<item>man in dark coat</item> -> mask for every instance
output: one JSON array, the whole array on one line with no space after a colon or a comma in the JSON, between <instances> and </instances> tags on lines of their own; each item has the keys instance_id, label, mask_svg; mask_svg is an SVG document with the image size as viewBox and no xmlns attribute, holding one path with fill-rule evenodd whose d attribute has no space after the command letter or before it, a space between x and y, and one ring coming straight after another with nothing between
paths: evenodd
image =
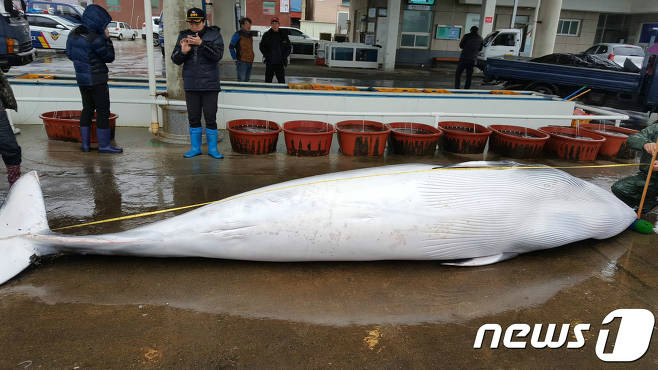
<instances>
[{"instance_id":1,"label":"man in dark coat","mask_svg":"<svg viewBox=\"0 0 658 370\"><path fill-rule=\"evenodd\" d=\"M82 24L74 29L68 36L66 48L66 53L69 59L73 61L76 74L76 78L81 94L83 106L80 121L80 130L83 152L89 151L90 141L90 131L92 119L96 110L96 117L98 145L99 152L106 153L121 153L123 149L111 146L111 130L109 126L110 104L108 82L108 70L106 63L114 62L115 56L113 45L109 37L109 33L106 28L112 19L108 12L102 7L92 4L87 7L82 16Z\"/></svg>"},{"instance_id":2,"label":"man in dark coat","mask_svg":"<svg viewBox=\"0 0 658 370\"><path fill-rule=\"evenodd\" d=\"M466 69L466 79L464 89L469 89L471 85L471 81L477 55L483 46L483 39L478 33L478 27L474 26L470 28L470 32L463 37L459 45L462 50L457 69L455 79L455 89L460 89L460 81L462 72Z\"/></svg>"},{"instance_id":3,"label":"man in dark coat","mask_svg":"<svg viewBox=\"0 0 658 370\"><path fill-rule=\"evenodd\" d=\"M287 32L279 29L279 18L275 17L271 21L271 28L262 37L259 48L263 55L266 66L265 78L265 82L271 83L275 74L277 78L277 83L285 83L285 67L287 64L287 59L291 52L292 48Z\"/></svg>"},{"instance_id":4,"label":"man in dark coat","mask_svg":"<svg viewBox=\"0 0 658 370\"><path fill-rule=\"evenodd\" d=\"M11 88L4 74L0 70L0 153L7 169L7 177L10 187L21 176L21 149L17 142L12 128L9 121L6 109L17 110L17 105Z\"/></svg>"},{"instance_id":5,"label":"man in dark coat","mask_svg":"<svg viewBox=\"0 0 658 370\"><path fill-rule=\"evenodd\" d=\"M191 148L183 157L190 158L201 154L202 129L201 124L201 113L205 118L208 154L214 158L220 159L224 157L217 149L218 134L216 120L218 105L218 95L220 91L220 82L219 61L223 58L224 44L219 28L214 26L207 26L205 12L198 8L190 8L187 13L187 21L190 29L181 31L171 57L172 61L178 65L183 65L182 73L187 104Z\"/></svg>"}]
</instances>

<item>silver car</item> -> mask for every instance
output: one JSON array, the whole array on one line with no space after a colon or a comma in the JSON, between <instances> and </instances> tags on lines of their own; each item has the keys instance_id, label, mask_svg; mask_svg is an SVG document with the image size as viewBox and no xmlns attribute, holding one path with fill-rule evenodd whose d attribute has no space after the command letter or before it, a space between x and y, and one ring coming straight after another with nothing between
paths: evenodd
<instances>
[{"instance_id":1,"label":"silver car","mask_svg":"<svg viewBox=\"0 0 658 370\"><path fill-rule=\"evenodd\" d=\"M639 46L627 44L613 43L599 43L601 44L596 44L586 50L584 53L589 54L602 56L610 60L623 67L626 59L630 59L638 68L642 68L645 53L643 49Z\"/></svg>"}]
</instances>

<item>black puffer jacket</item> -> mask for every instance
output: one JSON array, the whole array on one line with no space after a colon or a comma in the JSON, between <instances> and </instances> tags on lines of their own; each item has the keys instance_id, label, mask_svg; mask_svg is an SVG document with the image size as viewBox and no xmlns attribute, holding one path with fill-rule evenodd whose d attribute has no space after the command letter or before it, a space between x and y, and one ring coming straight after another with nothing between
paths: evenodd
<instances>
[{"instance_id":1,"label":"black puffer jacket","mask_svg":"<svg viewBox=\"0 0 658 370\"><path fill-rule=\"evenodd\" d=\"M112 18L105 9L97 5L92 4L87 7L82 16L82 24L71 31L68 37L66 47L66 53L69 59L73 61L76 74L77 82L79 86L90 86L100 84L107 83L108 79L108 70L106 63L114 62L115 56L113 45L110 39L105 34L105 30Z\"/></svg>"},{"instance_id":2,"label":"black puffer jacket","mask_svg":"<svg viewBox=\"0 0 658 370\"><path fill-rule=\"evenodd\" d=\"M198 34L202 40L202 44L198 46L194 45L188 54L182 54L180 41L189 36L194 36L193 32L189 30L181 31L172 54L171 58L174 63L178 65L183 64L183 70L184 90L189 91L220 91L220 82L219 61L223 58L224 44L219 28L215 26L206 27Z\"/></svg>"},{"instance_id":3,"label":"black puffer jacket","mask_svg":"<svg viewBox=\"0 0 658 370\"><path fill-rule=\"evenodd\" d=\"M263 34L259 47L264 59L264 62L268 64L278 65L282 64L287 65L287 59L291 52L292 48L291 42L290 42L287 31L279 29L279 31L275 32L271 29Z\"/></svg>"}]
</instances>

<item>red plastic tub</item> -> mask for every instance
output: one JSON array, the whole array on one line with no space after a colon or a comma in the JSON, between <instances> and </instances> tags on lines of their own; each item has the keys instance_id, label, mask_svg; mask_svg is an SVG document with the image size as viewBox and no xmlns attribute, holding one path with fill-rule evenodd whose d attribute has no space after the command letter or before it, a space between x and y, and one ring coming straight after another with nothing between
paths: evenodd
<instances>
[{"instance_id":1,"label":"red plastic tub","mask_svg":"<svg viewBox=\"0 0 658 370\"><path fill-rule=\"evenodd\" d=\"M384 153L390 129L382 123L373 121L361 120L348 120L336 123L337 135L341 151L346 155L355 156L380 156Z\"/></svg>"},{"instance_id":2,"label":"red plastic tub","mask_svg":"<svg viewBox=\"0 0 658 370\"><path fill-rule=\"evenodd\" d=\"M254 119L241 119L229 121L227 125L232 148L234 152L245 154L264 154L276 151L278 136L281 129L277 123L271 121Z\"/></svg>"},{"instance_id":3,"label":"red plastic tub","mask_svg":"<svg viewBox=\"0 0 658 370\"><path fill-rule=\"evenodd\" d=\"M81 110L67 110L63 111L57 111L45 112L39 116L43 120L47 135L50 140L56 140L81 142L79 127L81 114ZM111 138L114 139L116 122L118 117L115 113L110 113L109 120L109 124L111 131ZM92 121L90 142L97 143L96 130L96 120L95 117Z\"/></svg>"},{"instance_id":4,"label":"red plastic tub","mask_svg":"<svg viewBox=\"0 0 658 370\"><path fill-rule=\"evenodd\" d=\"M493 131L490 140L490 147L491 151L507 157L518 158L536 158L542 154L545 145L551 135L540 131L519 126L507 125L490 125L489 128Z\"/></svg>"},{"instance_id":5,"label":"red plastic tub","mask_svg":"<svg viewBox=\"0 0 658 370\"><path fill-rule=\"evenodd\" d=\"M443 132L439 129L425 124L406 122L396 122L386 125L392 130L388 138L389 150L396 154L417 155L434 155L438 142Z\"/></svg>"},{"instance_id":6,"label":"red plastic tub","mask_svg":"<svg viewBox=\"0 0 658 370\"><path fill-rule=\"evenodd\" d=\"M335 131L334 126L325 122L315 121L308 121L301 120L286 122L283 126L284 136L288 154L300 156L321 156L328 155L331 146L333 135Z\"/></svg>"},{"instance_id":7,"label":"red plastic tub","mask_svg":"<svg viewBox=\"0 0 658 370\"><path fill-rule=\"evenodd\" d=\"M588 130L562 126L546 126L538 128L551 136L546 145L545 150L563 159L582 161L591 161L595 160L602 145L606 140L604 137ZM576 138L572 136L579 136L587 139Z\"/></svg>"},{"instance_id":8,"label":"red plastic tub","mask_svg":"<svg viewBox=\"0 0 658 370\"><path fill-rule=\"evenodd\" d=\"M612 157L616 157L626 142L628 136L639 132L635 130L610 125L598 124L581 124L579 128L589 130L606 138L606 142L601 147L599 151L599 156Z\"/></svg>"},{"instance_id":9,"label":"red plastic tub","mask_svg":"<svg viewBox=\"0 0 658 370\"><path fill-rule=\"evenodd\" d=\"M444 121L438 123L439 128L444 131L443 139L444 143L444 149L449 152L465 154L476 154L483 153L485 147L488 139L492 131L486 127L481 125L469 122L453 121Z\"/></svg>"}]
</instances>

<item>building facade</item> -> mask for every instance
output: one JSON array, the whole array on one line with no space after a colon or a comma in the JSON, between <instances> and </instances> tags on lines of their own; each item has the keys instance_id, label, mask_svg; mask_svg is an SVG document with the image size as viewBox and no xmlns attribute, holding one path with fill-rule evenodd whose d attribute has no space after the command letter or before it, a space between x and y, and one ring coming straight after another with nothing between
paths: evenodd
<instances>
[{"instance_id":1,"label":"building facade","mask_svg":"<svg viewBox=\"0 0 658 370\"><path fill-rule=\"evenodd\" d=\"M540 37L541 28L537 26L536 20L542 21L542 14L536 10L538 0L520 0L513 27L511 23L514 0L352 0L350 11L352 26L349 33L352 41L386 45L391 28L397 28L397 40L389 45L395 45L395 64L429 64L435 57L451 59L459 56L459 40L474 25L486 29L521 28L526 37L524 53L528 56L537 31ZM618 42L647 45L653 28L658 26L658 1L620 0L542 0L540 7L559 6L560 10L554 40L553 52L580 52L597 42Z\"/></svg>"},{"instance_id":2,"label":"building facade","mask_svg":"<svg viewBox=\"0 0 658 370\"><path fill-rule=\"evenodd\" d=\"M303 0L272 0L268 1L258 0L241 0L240 3L242 15L249 17L252 21L254 26L269 26L273 17L278 17L280 21L280 26L286 26L299 27L302 14Z\"/></svg>"},{"instance_id":3,"label":"building facade","mask_svg":"<svg viewBox=\"0 0 658 370\"><path fill-rule=\"evenodd\" d=\"M307 0L305 5L304 19L301 21L300 28L304 33L312 37L330 40L335 39L335 35L343 35L346 37L348 33L350 16L350 0Z\"/></svg>"},{"instance_id":4,"label":"building facade","mask_svg":"<svg viewBox=\"0 0 658 370\"><path fill-rule=\"evenodd\" d=\"M134 29L141 29L145 21L144 14L144 0L91 0L87 3L93 3L104 7L109 13L114 21L121 21L129 24ZM152 12L153 16L159 16L162 10L164 0L151 0Z\"/></svg>"}]
</instances>

